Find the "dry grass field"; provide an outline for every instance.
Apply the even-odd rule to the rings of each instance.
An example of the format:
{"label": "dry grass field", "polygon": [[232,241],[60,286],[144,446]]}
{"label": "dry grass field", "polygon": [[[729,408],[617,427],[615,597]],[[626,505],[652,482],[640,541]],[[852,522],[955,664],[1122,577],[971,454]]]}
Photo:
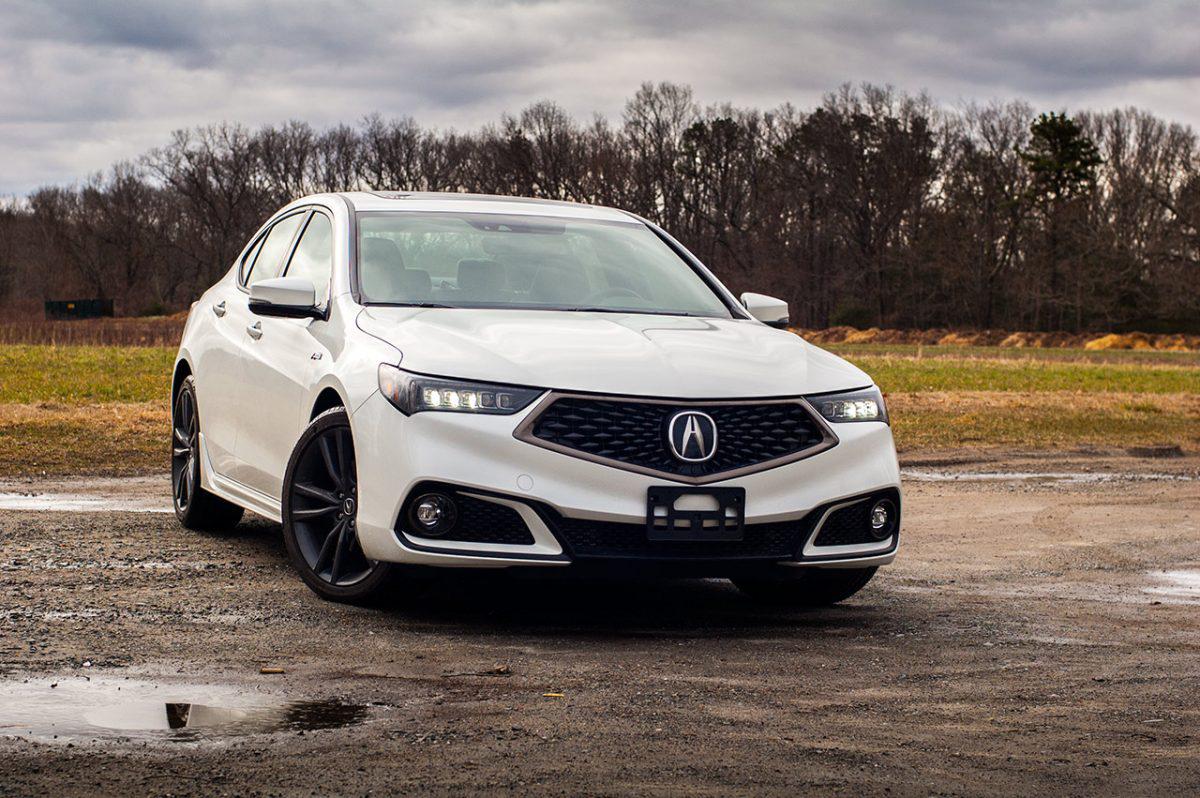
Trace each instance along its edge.
{"label": "dry grass field", "polygon": [[[854,362],[871,374],[887,395],[901,455],[958,448],[1043,450],[1180,446],[1185,450],[1200,450],[1200,353],[1147,350],[1016,349],[1000,347],[888,344],[832,344],[827,347]],[[0,345],[0,476],[154,473],[166,468],[167,393],[174,346],[66,346],[44,345]]]}

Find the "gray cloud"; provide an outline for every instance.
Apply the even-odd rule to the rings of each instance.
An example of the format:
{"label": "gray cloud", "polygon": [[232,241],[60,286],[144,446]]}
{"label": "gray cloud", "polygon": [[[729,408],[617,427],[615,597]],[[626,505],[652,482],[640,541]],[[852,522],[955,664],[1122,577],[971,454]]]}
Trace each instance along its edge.
{"label": "gray cloud", "polygon": [[1139,105],[1180,122],[1200,123],[1200,27],[1193,2],[1132,3],[1016,0],[1002,3],[880,0],[823,4],[745,0],[736,3],[549,0],[406,2],[266,2],[15,0],[0,11],[0,193],[21,193],[43,183],[68,182],[164,142],[172,129],[226,119],[254,125],[297,117],[319,125],[355,120],[368,113],[410,114],[424,124],[473,128],[543,97],[553,99],[581,118],[596,112],[615,117],[642,80],[688,82],[702,101],[771,107],[787,101],[806,107],[843,82],[871,81],[929,93],[945,102],[1025,97],[1042,109]]}

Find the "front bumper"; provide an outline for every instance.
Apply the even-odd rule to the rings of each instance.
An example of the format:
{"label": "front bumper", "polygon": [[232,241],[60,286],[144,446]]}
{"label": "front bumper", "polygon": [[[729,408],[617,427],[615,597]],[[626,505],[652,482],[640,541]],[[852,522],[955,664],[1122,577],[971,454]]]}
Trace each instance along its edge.
{"label": "front bumper", "polygon": [[[668,479],[636,473],[532,445],[514,438],[514,432],[536,405],[511,417],[428,412],[405,417],[376,392],[352,416],[359,484],[358,531],[365,555],[381,561],[448,567],[562,566],[581,560],[562,525],[625,534],[645,525],[647,488],[672,482]],[[899,471],[890,428],[884,423],[837,424],[838,444],[815,456],[735,478],[711,483],[711,487],[741,487],[746,489],[745,520],[747,531],[797,525],[797,546],[765,558],[794,566],[863,567],[887,564],[895,556],[899,531],[885,540],[848,546],[816,546],[821,523],[838,506],[878,492],[892,490],[899,500]],[[422,482],[441,482],[518,512],[531,533],[532,543],[488,543],[421,538],[400,530],[398,522],[406,498]],[[703,560],[709,564],[745,562],[739,550],[713,556],[694,556],[691,547],[682,559]],[[673,555],[656,548],[649,557],[671,561]]]}

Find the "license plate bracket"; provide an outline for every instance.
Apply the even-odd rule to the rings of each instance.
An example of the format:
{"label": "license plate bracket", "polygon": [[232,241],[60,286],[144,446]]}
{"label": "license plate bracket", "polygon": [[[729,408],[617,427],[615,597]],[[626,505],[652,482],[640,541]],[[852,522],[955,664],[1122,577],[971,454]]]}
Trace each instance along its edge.
{"label": "license plate bracket", "polygon": [[647,538],[652,541],[742,541],[744,534],[745,504],[746,493],[744,488],[705,488],[670,486],[650,486],[647,495]]}

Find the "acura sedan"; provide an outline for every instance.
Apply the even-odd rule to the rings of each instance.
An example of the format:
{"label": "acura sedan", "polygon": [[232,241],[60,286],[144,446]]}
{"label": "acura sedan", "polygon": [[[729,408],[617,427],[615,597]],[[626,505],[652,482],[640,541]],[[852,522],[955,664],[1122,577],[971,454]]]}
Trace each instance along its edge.
{"label": "acura sedan", "polygon": [[174,507],[185,528],[230,528],[246,509],[280,522],[290,559],[306,583],[324,598],[362,603],[428,580],[435,568],[625,569],[660,574],[729,578],[751,597],[818,606],[850,597],[896,556],[901,506],[898,466],[883,397],[866,373],[787,331],[787,303],[759,294],[732,295],[692,254],[658,226],[622,210],[550,201],[455,194],[361,193],[311,195],[284,207],[255,232],[226,275],[193,305],[171,380]]}

